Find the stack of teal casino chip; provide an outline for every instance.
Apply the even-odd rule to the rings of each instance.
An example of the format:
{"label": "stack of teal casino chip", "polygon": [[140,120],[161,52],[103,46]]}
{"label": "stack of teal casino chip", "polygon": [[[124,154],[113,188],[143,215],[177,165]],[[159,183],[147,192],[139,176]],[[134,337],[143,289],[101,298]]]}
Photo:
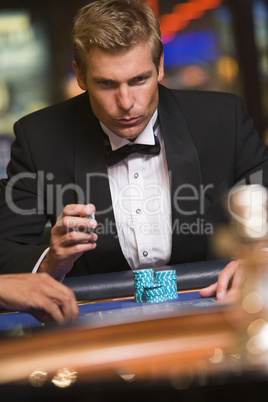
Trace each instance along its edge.
{"label": "stack of teal casino chip", "polygon": [[136,303],[137,302],[146,302],[145,288],[149,288],[154,286],[155,282],[154,273],[153,269],[144,269],[142,270],[137,270],[133,271],[134,275],[135,295],[134,295]]}
{"label": "stack of teal casino chip", "polygon": [[143,303],[141,302],[156,303],[176,299],[178,298],[177,291],[177,278],[175,270],[171,270],[159,271],[154,275],[153,269],[142,269],[133,271],[134,275],[135,294],[134,296],[136,302]]}

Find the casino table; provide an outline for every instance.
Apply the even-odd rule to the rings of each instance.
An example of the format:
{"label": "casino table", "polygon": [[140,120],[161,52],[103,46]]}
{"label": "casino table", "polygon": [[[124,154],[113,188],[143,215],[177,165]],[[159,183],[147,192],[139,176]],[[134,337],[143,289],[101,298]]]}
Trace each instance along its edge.
{"label": "casino table", "polygon": [[76,278],[66,278],[65,283],[74,290],[78,302],[80,315],[73,325],[57,326],[44,325],[27,314],[15,312],[3,312],[0,316],[0,401],[46,401],[50,400],[65,401],[164,401],[215,401],[215,397],[221,400],[264,401],[268,395],[266,360],[257,359],[253,351],[249,360],[247,346],[255,340],[248,337],[247,330],[256,319],[245,314],[240,305],[220,304],[213,298],[200,298],[197,288],[214,282],[226,261],[220,260],[164,267],[177,270],[178,299],[160,303],[135,303],[133,273],[130,271]]}

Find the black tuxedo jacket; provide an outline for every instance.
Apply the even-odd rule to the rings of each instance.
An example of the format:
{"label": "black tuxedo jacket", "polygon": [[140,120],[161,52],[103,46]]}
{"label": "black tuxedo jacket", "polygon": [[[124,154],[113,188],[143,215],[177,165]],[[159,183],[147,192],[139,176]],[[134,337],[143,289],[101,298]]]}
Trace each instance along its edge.
{"label": "black tuxedo jacket", "polygon": [[[43,230],[48,219],[54,225],[64,206],[71,203],[93,203],[97,210],[96,218],[99,224],[97,233],[99,237],[96,249],[86,253],[77,260],[70,274],[77,275],[125,270],[129,268],[120,248],[114,221],[100,126],[90,107],[88,94],[84,93],[70,100],[36,112],[21,119],[14,126],[16,139],[12,147],[12,154],[8,169],[8,179],[1,182],[0,193],[0,273],[31,271],[45,246],[40,245]],[[256,181],[261,184],[268,185],[268,157],[264,144],[255,131],[251,120],[243,108],[240,98],[230,94],[210,92],[171,90],[159,85],[159,118],[161,130],[164,139],[170,177],[173,230],[171,264],[212,259],[208,242],[211,232],[211,227],[223,221],[224,217],[221,205],[221,195],[235,184]]]}

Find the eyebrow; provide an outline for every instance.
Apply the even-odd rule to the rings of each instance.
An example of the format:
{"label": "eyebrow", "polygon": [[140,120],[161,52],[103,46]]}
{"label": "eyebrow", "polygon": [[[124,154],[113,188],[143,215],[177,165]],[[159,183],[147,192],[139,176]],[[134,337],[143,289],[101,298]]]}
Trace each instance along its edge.
{"label": "eyebrow", "polygon": [[[148,71],[142,72],[139,74],[135,76],[134,76],[128,80],[127,80],[128,82],[137,79],[135,78],[144,77],[148,77],[148,78],[152,76],[153,72],[150,70]],[[95,82],[108,81],[113,83],[117,83],[117,81],[107,77],[101,76],[95,76],[97,77],[92,77],[93,81]]]}

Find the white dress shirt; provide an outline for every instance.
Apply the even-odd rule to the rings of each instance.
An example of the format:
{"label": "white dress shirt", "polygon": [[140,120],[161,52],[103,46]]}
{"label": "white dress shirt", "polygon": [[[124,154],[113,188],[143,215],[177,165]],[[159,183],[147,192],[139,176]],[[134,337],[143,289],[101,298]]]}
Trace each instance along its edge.
{"label": "white dress shirt", "polygon": [[155,267],[167,264],[170,258],[172,237],[171,222],[171,210],[169,181],[165,149],[159,125],[153,133],[153,127],[157,119],[157,109],[152,118],[144,130],[133,143],[117,136],[101,123],[102,129],[110,139],[112,150],[117,149],[127,144],[154,144],[154,133],[158,138],[161,145],[160,155],[147,155],[135,153],[130,155],[122,161],[112,166],[108,166],[108,175],[116,226],[121,249],[127,261],[132,269]]}

